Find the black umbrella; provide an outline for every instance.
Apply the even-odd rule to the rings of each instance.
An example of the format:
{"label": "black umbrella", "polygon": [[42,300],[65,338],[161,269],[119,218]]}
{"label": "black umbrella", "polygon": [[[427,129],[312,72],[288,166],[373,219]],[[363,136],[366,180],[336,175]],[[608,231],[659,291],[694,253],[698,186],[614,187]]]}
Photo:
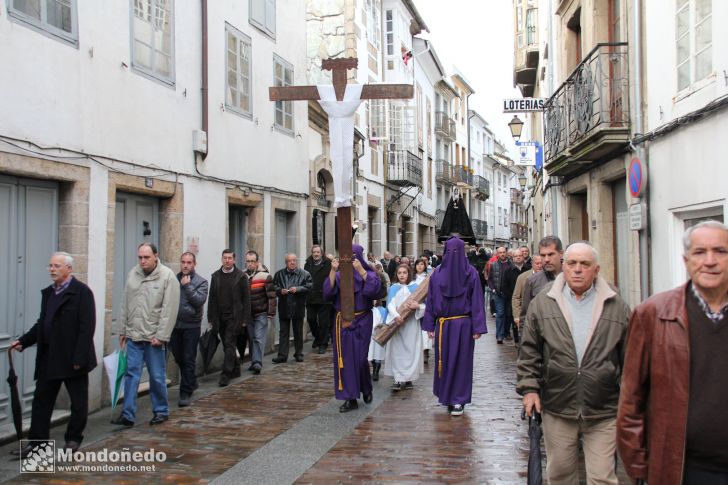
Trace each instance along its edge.
{"label": "black umbrella", "polygon": [[[534,410],[529,418],[529,428],[528,432],[529,438],[529,453],[527,483],[529,485],[541,485],[543,480],[541,446],[542,431],[541,426],[541,415]],[[522,419],[526,419],[525,407],[522,412]]]}
{"label": "black umbrella", "polygon": [[8,349],[9,368],[9,372],[7,380],[9,387],[11,398],[11,406],[14,426],[18,440],[22,440],[22,411],[19,393],[17,387],[18,378],[15,372],[13,362],[12,353],[12,349]]}
{"label": "black umbrella", "polygon": [[213,358],[219,345],[220,341],[218,334],[215,330],[208,330],[200,337],[199,344],[199,348],[203,364],[203,372],[206,374]]}

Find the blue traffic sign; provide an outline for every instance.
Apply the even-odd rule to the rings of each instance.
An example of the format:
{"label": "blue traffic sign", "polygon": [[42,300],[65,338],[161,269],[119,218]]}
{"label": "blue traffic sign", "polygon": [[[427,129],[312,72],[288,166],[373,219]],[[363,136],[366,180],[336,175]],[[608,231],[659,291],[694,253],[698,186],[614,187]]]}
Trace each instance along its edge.
{"label": "blue traffic sign", "polygon": [[643,169],[640,160],[637,158],[633,158],[629,166],[628,175],[628,180],[630,192],[632,196],[636,198],[640,197],[643,187]]}

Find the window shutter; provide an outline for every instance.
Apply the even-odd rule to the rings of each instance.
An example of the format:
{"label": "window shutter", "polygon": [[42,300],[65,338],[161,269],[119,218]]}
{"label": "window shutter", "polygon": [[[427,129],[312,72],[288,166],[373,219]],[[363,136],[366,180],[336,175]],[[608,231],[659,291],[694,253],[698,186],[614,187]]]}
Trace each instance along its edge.
{"label": "window shutter", "polygon": [[276,36],[276,0],[265,0],[265,19],[263,23],[266,29],[272,36]]}

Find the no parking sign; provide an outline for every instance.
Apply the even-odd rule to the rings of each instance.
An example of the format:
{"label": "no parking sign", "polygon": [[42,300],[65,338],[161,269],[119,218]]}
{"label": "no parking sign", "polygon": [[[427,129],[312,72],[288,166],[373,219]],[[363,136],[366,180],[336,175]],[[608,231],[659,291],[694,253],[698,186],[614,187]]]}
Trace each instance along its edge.
{"label": "no parking sign", "polygon": [[645,174],[640,159],[635,157],[630,163],[627,176],[630,193],[634,198],[639,198],[645,186],[646,180],[646,174]]}

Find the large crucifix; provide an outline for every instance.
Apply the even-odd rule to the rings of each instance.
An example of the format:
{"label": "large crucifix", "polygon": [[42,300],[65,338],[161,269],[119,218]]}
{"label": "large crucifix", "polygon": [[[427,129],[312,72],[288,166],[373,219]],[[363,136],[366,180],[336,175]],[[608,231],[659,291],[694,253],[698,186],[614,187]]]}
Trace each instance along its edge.
{"label": "large crucifix", "polygon": [[352,255],[352,245],[351,182],[353,175],[354,114],[363,99],[411,99],[413,95],[413,86],[408,84],[381,84],[347,85],[347,69],[357,69],[358,62],[356,58],[323,59],[322,69],[332,71],[332,85],[275,87],[269,87],[270,101],[317,100],[329,116],[329,128],[334,184],[335,207],[337,208],[337,232],[339,245],[340,271],[340,286],[342,326],[347,328],[354,319],[354,301]]}

